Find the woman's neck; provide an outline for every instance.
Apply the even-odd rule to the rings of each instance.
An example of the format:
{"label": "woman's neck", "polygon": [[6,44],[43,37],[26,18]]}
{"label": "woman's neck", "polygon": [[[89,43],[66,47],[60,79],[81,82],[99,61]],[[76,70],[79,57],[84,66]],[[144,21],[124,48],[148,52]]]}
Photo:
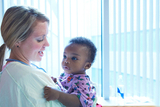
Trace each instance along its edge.
{"label": "woman's neck", "polygon": [[[9,59],[13,59],[21,61],[29,65],[30,65],[30,61],[26,59],[26,58],[21,55],[16,53],[15,55],[15,53],[11,51]],[[12,61],[7,61],[7,63],[11,62]]]}

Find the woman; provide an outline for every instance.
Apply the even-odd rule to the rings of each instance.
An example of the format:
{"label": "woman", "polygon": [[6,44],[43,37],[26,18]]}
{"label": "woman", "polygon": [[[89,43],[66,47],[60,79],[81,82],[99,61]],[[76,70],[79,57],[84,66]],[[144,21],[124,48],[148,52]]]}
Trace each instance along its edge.
{"label": "woman", "polygon": [[[1,28],[1,34],[4,41],[4,43],[0,48],[0,97],[0,107],[59,107],[63,106],[61,103],[56,100],[47,102],[44,98],[43,89],[46,85],[49,86],[56,88],[55,84],[52,80],[44,71],[33,66],[32,67],[31,61],[41,61],[42,58],[44,53],[42,52],[46,49],[45,48],[49,46],[49,44],[46,38],[48,31],[48,26],[49,22],[48,18],[36,10],[31,8],[27,8],[20,6],[13,6],[8,9],[5,14],[2,21]],[[7,62],[3,67],[3,63],[5,52],[6,47],[10,49],[11,51],[9,58],[8,60],[7,58]]]}

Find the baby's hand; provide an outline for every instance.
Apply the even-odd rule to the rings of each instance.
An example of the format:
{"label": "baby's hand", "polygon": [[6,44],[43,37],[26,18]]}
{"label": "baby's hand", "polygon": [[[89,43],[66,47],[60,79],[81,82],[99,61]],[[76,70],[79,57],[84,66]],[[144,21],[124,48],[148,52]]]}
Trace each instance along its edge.
{"label": "baby's hand", "polygon": [[59,91],[57,91],[57,90],[47,86],[45,86],[44,89],[44,99],[45,97],[47,101],[53,100],[57,100],[59,97]]}
{"label": "baby's hand", "polygon": [[56,83],[57,82],[57,78],[51,77],[52,80]]}

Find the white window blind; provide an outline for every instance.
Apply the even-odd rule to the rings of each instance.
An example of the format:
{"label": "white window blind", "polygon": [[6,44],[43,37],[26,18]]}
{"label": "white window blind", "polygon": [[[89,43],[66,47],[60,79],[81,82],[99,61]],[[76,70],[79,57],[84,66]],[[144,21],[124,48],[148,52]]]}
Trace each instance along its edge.
{"label": "white window blind", "polygon": [[160,50],[159,52],[160,46],[160,32],[159,34],[160,28],[160,4],[159,0],[109,0],[109,47],[109,55],[110,71],[109,69],[110,75],[110,86],[114,91],[113,96],[116,96],[116,88],[118,84],[118,76],[122,74],[125,88],[125,97],[147,97],[151,99],[156,105],[160,105],[160,75],[159,60]]}
{"label": "white window blind", "polygon": [[[147,97],[151,99],[158,106],[160,106],[160,70],[159,66],[160,54],[160,0],[2,0],[2,13],[4,13],[8,7],[15,5],[20,5],[31,6],[38,9],[38,10],[47,15],[50,20],[48,39],[50,46],[46,50],[44,57],[41,62],[36,64],[43,68],[50,74],[56,77],[63,71],[61,67],[61,63],[63,50],[65,46],[71,38],[78,36],[84,36],[91,39],[95,44],[98,50],[97,54],[96,59],[91,69],[86,73],[90,75],[92,81],[97,84],[97,95],[103,97],[108,100],[110,96],[111,97],[116,96],[116,91],[118,83],[118,76],[122,74],[124,81],[125,91],[124,93],[125,97]],[[2,45],[2,39],[0,42]]]}

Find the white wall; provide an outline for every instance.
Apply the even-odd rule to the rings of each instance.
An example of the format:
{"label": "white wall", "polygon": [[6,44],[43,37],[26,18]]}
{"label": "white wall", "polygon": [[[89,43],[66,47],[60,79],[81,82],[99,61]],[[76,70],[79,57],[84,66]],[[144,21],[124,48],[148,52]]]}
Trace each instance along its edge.
{"label": "white wall", "polygon": [[2,0],[0,0],[0,24],[2,20],[2,9],[3,11],[2,7],[3,9],[2,4]]}
{"label": "white wall", "polygon": [[[3,19],[2,13],[2,9],[3,11],[2,7],[3,9],[2,2],[4,0],[0,0],[0,25],[1,27],[2,17]],[[0,47],[3,42],[1,35],[1,32],[0,35]]]}

